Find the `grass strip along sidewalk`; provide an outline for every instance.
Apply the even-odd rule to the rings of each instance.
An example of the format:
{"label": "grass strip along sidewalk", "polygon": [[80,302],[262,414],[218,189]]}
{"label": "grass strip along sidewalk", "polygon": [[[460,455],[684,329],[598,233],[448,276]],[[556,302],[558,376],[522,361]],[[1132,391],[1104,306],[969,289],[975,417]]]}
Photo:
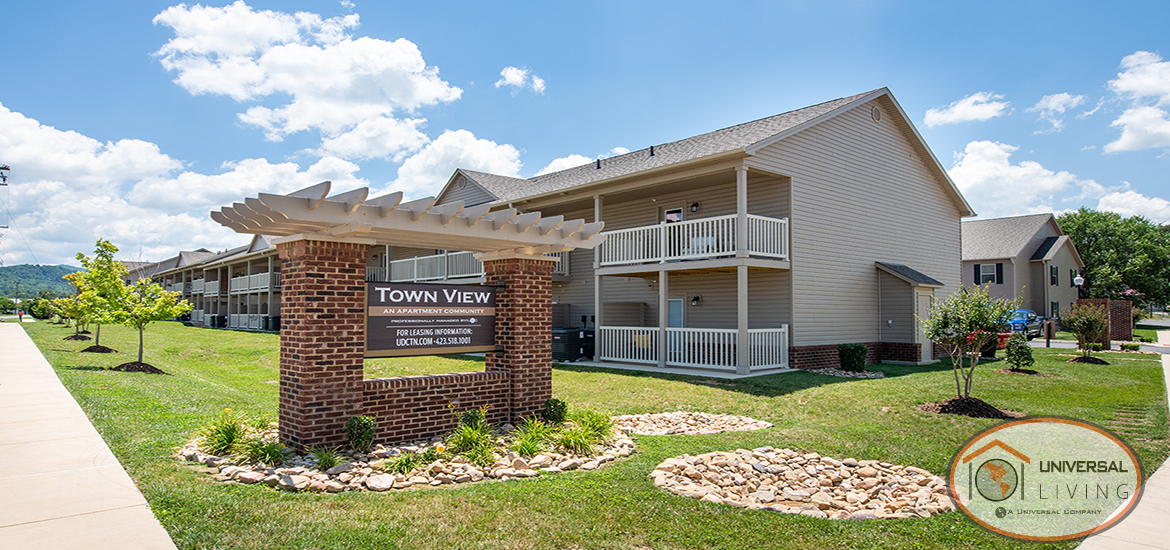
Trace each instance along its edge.
{"label": "grass strip along sidewalk", "polygon": [[[109,371],[137,349],[137,332],[120,327],[102,327],[102,344],[123,352],[109,355],[78,352],[92,342],[63,341],[73,330],[44,322],[24,326],[144,493],[153,510],[180,548],[966,548],[1073,548],[1073,543],[1046,546],[1013,542],[983,530],[957,512],[925,519],[886,521],[830,521],[705,503],[656,489],[647,474],[663,459],[680,455],[772,445],[839,458],[873,459],[919,467],[941,475],[961,443],[996,421],[927,413],[914,406],[953,397],[954,385],[950,365],[918,366],[873,365],[886,379],[847,379],[802,372],[733,381],[618,371],[577,366],[555,366],[553,373],[554,395],[572,405],[615,415],[683,410],[744,415],[775,424],[766,430],[708,435],[639,436],[637,454],[594,472],[569,472],[532,479],[380,493],[311,494],[278,492],[264,487],[216,483],[204,470],[173,459],[173,451],[227,407],[256,419],[276,420],[279,336],[187,327],[177,323],[158,323],[147,334],[145,361],[164,370],[167,376]],[[1163,373],[1156,354],[1104,353],[1111,366],[1066,363],[1076,350],[1037,349],[1035,369],[1051,377],[992,373],[1006,365],[996,361],[978,369],[972,394],[998,407],[1027,414],[1069,416],[1105,425],[1124,409],[1129,419],[1136,410],[1143,420],[1122,437],[1138,452],[1148,474],[1170,455]],[[482,370],[482,361],[465,356],[367,360],[366,377]]]}

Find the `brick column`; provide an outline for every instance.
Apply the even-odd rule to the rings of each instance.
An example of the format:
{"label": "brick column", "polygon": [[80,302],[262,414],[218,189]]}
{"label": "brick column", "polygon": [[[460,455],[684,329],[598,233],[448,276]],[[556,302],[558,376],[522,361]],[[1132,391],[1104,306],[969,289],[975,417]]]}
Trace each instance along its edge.
{"label": "brick column", "polygon": [[281,441],[294,448],[347,446],[344,424],[352,416],[362,414],[365,331],[365,262],[371,245],[362,243],[304,239],[278,243],[282,274],[279,425]]}
{"label": "brick column", "polygon": [[505,289],[497,294],[496,323],[496,344],[503,347],[502,358],[491,352],[487,353],[486,371],[507,371],[510,376],[510,416],[513,423],[519,422],[523,417],[541,412],[546,400],[552,397],[551,371],[551,286],[553,266],[557,259],[540,256],[496,253],[484,255],[485,284],[492,285],[503,280]]}

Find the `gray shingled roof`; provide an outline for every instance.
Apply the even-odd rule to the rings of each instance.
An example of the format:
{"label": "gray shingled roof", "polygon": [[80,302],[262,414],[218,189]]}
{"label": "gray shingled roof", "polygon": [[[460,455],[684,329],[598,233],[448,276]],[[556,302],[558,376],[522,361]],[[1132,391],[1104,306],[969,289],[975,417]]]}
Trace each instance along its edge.
{"label": "gray shingled roof", "polygon": [[466,174],[495,196],[500,203],[560,190],[743,148],[796,127],[881,89],[826,102],[676,141],[654,146],[654,155],[650,157],[648,148],[601,160],[601,169],[596,162],[527,179],[514,178],[464,170]]}
{"label": "gray shingled roof", "polygon": [[878,265],[910,282],[923,285],[944,286],[944,283],[937,280],[909,267],[904,265],[881,262],[876,262]]}
{"label": "gray shingled roof", "polygon": [[961,226],[962,236],[962,261],[1012,258],[1018,256],[1031,238],[1054,216],[1050,213],[981,220],[963,221]]}

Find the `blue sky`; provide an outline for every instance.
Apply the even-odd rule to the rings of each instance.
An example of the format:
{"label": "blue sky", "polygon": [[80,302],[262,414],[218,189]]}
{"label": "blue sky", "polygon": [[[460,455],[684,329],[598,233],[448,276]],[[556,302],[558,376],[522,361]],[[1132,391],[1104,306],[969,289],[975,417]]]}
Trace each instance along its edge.
{"label": "blue sky", "polygon": [[287,192],[330,178],[338,191],[367,185],[374,192],[398,188],[417,198],[438,191],[456,166],[525,177],[882,87],[889,87],[981,218],[1095,207],[1170,223],[1170,153],[1170,35],[1165,31],[1170,5],[1164,2],[1089,3],[832,1],[710,2],[459,2],[263,1],[203,4],[143,1],[10,3],[0,39],[0,162],[11,166],[0,252],[4,265],[69,263],[101,236],[121,247],[123,259],[158,260],[187,248],[224,249],[247,241],[209,220],[207,212],[260,192]]}

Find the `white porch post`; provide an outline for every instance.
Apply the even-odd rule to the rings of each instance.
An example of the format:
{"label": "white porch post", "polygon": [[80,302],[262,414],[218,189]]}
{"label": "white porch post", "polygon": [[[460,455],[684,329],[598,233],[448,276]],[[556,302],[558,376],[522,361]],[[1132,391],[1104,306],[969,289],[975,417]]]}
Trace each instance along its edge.
{"label": "white porch post", "polygon": [[749,256],[748,248],[747,175],[748,168],[744,166],[736,167],[736,201],[737,209],[736,232],[736,257],[741,258],[745,258]]}
{"label": "white porch post", "polygon": [[746,375],[750,373],[750,349],[748,315],[748,267],[740,264],[737,268],[737,324],[738,328],[737,337],[737,374]]}
{"label": "white porch post", "polygon": [[269,329],[271,329],[271,318],[273,314],[273,304],[274,286],[277,278],[273,272],[273,258],[270,254],[268,257],[268,278],[269,278],[267,290],[267,306],[265,309],[269,319]]}
{"label": "white porch post", "polygon": [[[603,322],[603,304],[604,300],[603,285],[603,277],[594,274],[594,313],[595,317],[594,328],[594,361],[600,363],[603,346],[604,332],[600,330]],[[594,195],[594,222],[602,222],[603,210],[603,195]],[[601,246],[594,247],[594,258],[593,267],[595,271],[600,268],[601,254]]]}
{"label": "white porch post", "polygon": [[669,313],[668,288],[668,272],[664,271],[659,271],[659,301],[658,323],[659,325],[658,366],[665,369],[668,349],[667,334],[667,329]]}

